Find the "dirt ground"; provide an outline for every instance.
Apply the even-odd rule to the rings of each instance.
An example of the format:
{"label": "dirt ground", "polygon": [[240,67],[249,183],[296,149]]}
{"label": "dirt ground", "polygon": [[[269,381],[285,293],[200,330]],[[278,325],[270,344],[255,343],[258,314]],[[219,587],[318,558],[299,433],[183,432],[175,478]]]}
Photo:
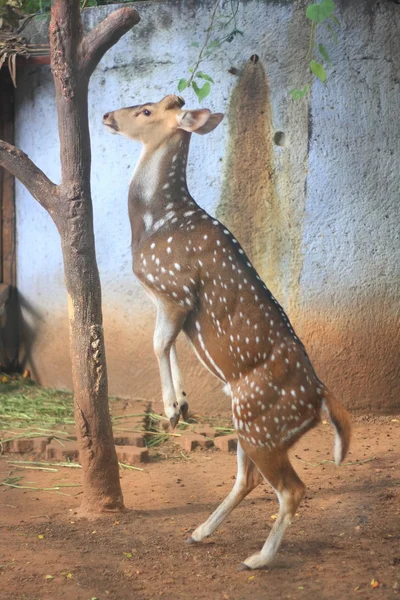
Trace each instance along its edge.
{"label": "dirt ground", "polygon": [[[341,599],[400,598],[400,416],[354,418],[354,433],[351,451],[346,464],[338,469],[332,462],[315,465],[331,458],[333,437],[330,426],[322,424],[303,438],[292,452],[294,466],[308,487],[308,492],[288,533],[273,566],[265,571],[236,571],[241,561],[261,547],[277,512],[276,498],[267,484],[259,486],[231,515],[216,534],[201,544],[189,546],[183,543],[189,532],[206,518],[231,489],[235,475],[235,456],[215,450],[199,450],[186,456],[173,445],[158,447],[142,471],[122,471],[121,476],[127,511],[123,514],[105,516],[95,521],[79,520],[76,513],[79,503],[79,487],[65,488],[65,494],[0,487],[0,600],[154,600],[188,600]],[[21,469],[9,464],[10,456],[1,456],[0,461],[0,483],[8,476],[24,476],[20,484],[41,487],[80,482],[80,470],[67,468],[52,472]]]}

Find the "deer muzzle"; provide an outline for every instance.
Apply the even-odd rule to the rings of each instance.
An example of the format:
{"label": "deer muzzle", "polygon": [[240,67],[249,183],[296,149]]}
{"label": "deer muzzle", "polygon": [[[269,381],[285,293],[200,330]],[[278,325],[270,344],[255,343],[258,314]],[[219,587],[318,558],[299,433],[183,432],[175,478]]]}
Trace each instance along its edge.
{"label": "deer muzzle", "polygon": [[113,111],[108,113],[105,113],[103,117],[103,125],[109,129],[112,133],[116,133],[120,130],[115,119]]}

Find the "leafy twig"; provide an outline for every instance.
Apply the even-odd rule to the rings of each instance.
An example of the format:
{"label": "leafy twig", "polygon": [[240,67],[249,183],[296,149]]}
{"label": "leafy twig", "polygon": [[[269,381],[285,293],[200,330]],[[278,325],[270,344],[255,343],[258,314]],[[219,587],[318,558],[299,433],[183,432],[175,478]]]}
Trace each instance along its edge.
{"label": "leafy twig", "polygon": [[[233,20],[234,26],[233,30],[220,39],[210,41],[212,32],[214,31],[217,12],[220,0],[216,0],[211,16],[209,25],[206,31],[206,36],[195,63],[189,70],[191,74],[189,78],[181,78],[178,83],[178,91],[181,92],[187,88],[192,87],[200,102],[209,95],[211,90],[211,86],[214,82],[211,76],[199,70],[199,67],[202,62],[209,54],[212,49],[219,47],[226,42],[231,42],[237,34],[243,35],[243,32],[238,29],[236,19],[239,6],[239,0],[230,0],[232,16],[224,23],[223,27],[227,27]],[[195,79],[196,77],[205,81],[200,88]],[[192,43],[193,46],[199,47],[198,43]]]}
{"label": "leafy twig", "polygon": [[[307,6],[306,13],[307,18],[311,20],[311,27],[309,47],[306,59],[310,61],[309,66],[312,74],[323,83],[327,80],[327,75],[325,65],[333,65],[327,49],[325,45],[320,43],[317,46],[317,26],[323,24],[333,38],[334,42],[338,42],[336,33],[329,22],[330,19],[334,24],[338,25],[339,21],[334,14],[336,8],[334,0],[321,0],[320,2],[311,4]],[[303,88],[297,89],[293,89],[289,92],[295,100],[303,98],[306,96],[312,84],[306,84]]]}
{"label": "leafy twig", "polygon": [[187,83],[188,88],[192,83],[196,74],[198,68],[200,64],[203,59],[203,55],[207,47],[213,28],[215,18],[216,14],[219,4],[220,0],[217,0],[216,2],[211,16],[210,23],[206,31],[206,37],[202,47],[200,50],[197,60],[193,68],[192,73]]}

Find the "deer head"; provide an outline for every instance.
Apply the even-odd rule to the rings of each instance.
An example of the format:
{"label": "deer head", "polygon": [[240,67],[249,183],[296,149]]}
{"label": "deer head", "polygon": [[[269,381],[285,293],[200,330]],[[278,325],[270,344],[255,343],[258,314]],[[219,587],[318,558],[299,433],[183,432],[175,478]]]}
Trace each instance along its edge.
{"label": "deer head", "polygon": [[211,113],[209,109],[186,110],[181,109],[185,103],[182,97],[169,95],[157,103],[147,103],[133,106],[106,113],[103,118],[103,124],[113,133],[117,133],[141,142],[145,145],[158,146],[179,132],[197,133],[203,135],[213,130],[223,120],[223,113]]}

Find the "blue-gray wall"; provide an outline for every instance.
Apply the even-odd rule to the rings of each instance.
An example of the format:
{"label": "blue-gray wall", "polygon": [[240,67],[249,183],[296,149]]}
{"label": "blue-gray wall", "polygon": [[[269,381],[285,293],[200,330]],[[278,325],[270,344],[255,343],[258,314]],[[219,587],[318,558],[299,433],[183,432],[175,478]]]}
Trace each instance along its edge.
{"label": "blue-gray wall", "polygon": [[[304,18],[304,2],[280,2],[249,0],[241,2],[237,23],[244,33],[204,62],[203,69],[217,81],[204,106],[227,113],[222,125],[207,137],[193,136],[188,170],[191,193],[205,209],[223,218],[246,247],[267,283],[288,312],[321,377],[349,407],[382,409],[399,408],[399,278],[400,124],[400,6],[382,1],[367,9],[361,2],[342,9],[338,44],[329,46],[335,66],[325,86],[316,82],[308,99],[294,103],[287,91],[308,82],[306,62],[310,23]],[[126,191],[141,148],[118,136],[110,136],[100,124],[103,112],[145,101],[157,101],[166,94],[176,92],[176,86],[196,58],[197,49],[190,44],[202,41],[215,0],[135,2],[142,21],[105,56],[92,79],[89,98],[93,159],[92,180],[97,252],[102,284],[110,393],[133,397],[158,398],[160,393],[156,362],[152,352],[153,309],[131,273]],[[66,300],[59,238],[50,218],[21,185],[17,184],[18,285],[23,304],[25,346],[33,375],[48,386],[71,387]],[[20,71],[16,99],[16,142],[53,180],[59,181],[58,139],[53,86],[49,67],[26,67]],[[230,406],[217,381],[204,371],[182,341],[180,347],[192,406],[203,413],[215,413]],[[85,10],[85,23],[90,28],[116,7]],[[184,94],[188,106],[198,107],[193,91]],[[275,132],[284,132],[283,146],[274,143]],[[261,58],[256,65],[248,61],[254,52]],[[234,66],[237,75],[227,72]]]}

